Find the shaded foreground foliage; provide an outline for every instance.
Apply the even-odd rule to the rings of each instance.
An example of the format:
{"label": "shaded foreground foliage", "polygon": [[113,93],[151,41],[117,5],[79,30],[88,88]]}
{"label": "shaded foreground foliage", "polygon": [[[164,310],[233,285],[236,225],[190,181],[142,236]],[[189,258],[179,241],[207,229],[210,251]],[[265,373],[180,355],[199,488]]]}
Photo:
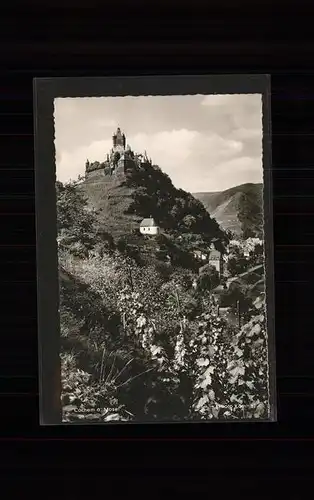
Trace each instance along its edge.
{"label": "shaded foreground foliage", "polygon": [[[267,418],[269,414],[267,342],[263,299],[247,306],[246,323],[240,327],[234,327],[218,315],[218,308],[210,289],[217,285],[217,277],[212,270],[199,277],[192,269],[152,261],[144,266],[113,243],[109,236],[98,231],[97,220],[75,188],[58,185],[58,196],[61,342],[63,420],[70,422],[79,420],[98,421],[168,421],[214,419]],[[71,207],[66,207],[70,199]]]}

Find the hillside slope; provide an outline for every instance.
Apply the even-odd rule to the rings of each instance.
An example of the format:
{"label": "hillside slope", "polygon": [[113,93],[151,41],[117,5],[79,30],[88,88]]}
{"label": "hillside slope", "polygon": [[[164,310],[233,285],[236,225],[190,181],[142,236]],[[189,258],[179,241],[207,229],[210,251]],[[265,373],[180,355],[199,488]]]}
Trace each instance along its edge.
{"label": "hillside slope", "polygon": [[245,233],[251,233],[255,235],[260,235],[262,224],[262,196],[263,184],[246,183],[221,192],[203,193],[193,193],[194,197],[201,201],[208,212],[211,216],[216,219],[223,229],[229,230],[238,235]]}
{"label": "hillside slope", "polygon": [[116,239],[130,233],[138,227],[141,218],[135,214],[128,213],[133,202],[134,188],[128,187],[122,180],[115,180],[111,183],[103,182],[100,178],[94,181],[85,182],[79,185],[79,188],[84,195],[90,207],[96,211],[97,217],[101,226]]}
{"label": "hillside slope", "polygon": [[114,179],[110,182],[104,180],[100,177],[94,180],[89,178],[84,182],[79,184],[78,188],[87,200],[88,204],[96,213],[101,228],[113,236],[115,241],[122,237],[133,240],[143,240],[143,238],[139,233],[139,223],[145,217],[153,217],[160,226],[162,234],[173,241],[182,235],[189,239],[194,238],[208,245],[214,238],[221,246],[225,240],[225,235],[216,220],[212,219],[201,202],[183,190],[175,188],[170,178],[156,165],[146,164],[144,168],[128,170],[123,179]]}

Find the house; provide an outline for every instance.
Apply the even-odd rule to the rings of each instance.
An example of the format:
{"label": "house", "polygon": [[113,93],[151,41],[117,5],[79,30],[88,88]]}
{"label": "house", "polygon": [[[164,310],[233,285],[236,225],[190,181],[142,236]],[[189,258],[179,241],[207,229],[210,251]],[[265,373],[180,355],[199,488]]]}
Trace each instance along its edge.
{"label": "house", "polygon": [[208,256],[207,255],[207,254],[202,252],[199,250],[195,250],[193,253],[194,256],[197,260],[202,261],[206,261]]}
{"label": "house", "polygon": [[224,263],[223,254],[219,251],[212,245],[210,249],[210,252],[208,258],[208,264],[214,267],[218,272],[221,277],[223,274],[223,265]]}
{"label": "house", "polygon": [[149,218],[144,218],[140,224],[140,233],[146,235],[155,235],[159,234],[160,229],[158,225],[156,224],[155,220],[151,217]]}

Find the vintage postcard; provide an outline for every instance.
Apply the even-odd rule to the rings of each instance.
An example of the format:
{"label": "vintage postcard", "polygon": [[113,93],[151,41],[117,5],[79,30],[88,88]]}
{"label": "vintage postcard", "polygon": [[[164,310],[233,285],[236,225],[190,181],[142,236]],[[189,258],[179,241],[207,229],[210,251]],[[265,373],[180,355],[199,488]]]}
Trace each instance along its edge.
{"label": "vintage postcard", "polygon": [[38,296],[41,420],[42,424],[101,423],[148,423],[276,421],[274,333],[274,306],[270,132],[270,82],[267,76],[229,76],[200,77],[86,78],[36,80],[34,84],[38,261]]}

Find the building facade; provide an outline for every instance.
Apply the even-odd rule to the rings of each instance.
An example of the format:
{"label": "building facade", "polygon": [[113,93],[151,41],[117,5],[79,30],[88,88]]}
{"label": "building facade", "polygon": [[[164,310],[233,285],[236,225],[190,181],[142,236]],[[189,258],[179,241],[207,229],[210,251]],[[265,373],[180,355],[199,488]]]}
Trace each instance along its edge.
{"label": "building facade", "polygon": [[210,250],[208,258],[208,264],[212,266],[216,269],[220,276],[222,276],[224,271],[224,263],[223,254],[219,251],[212,245],[210,249]]}
{"label": "building facade", "polygon": [[140,224],[140,233],[144,235],[150,235],[154,236],[159,234],[160,230],[160,228],[152,217],[148,218],[144,218]]}

